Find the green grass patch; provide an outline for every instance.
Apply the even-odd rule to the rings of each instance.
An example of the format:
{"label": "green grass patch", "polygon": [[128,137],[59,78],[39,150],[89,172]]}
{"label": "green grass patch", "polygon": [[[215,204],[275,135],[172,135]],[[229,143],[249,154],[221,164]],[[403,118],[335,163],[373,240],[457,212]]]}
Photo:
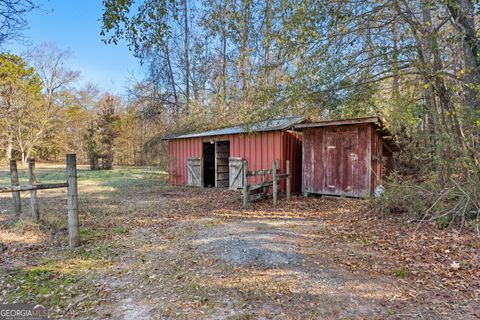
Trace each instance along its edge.
{"label": "green grass patch", "polygon": [[16,301],[25,303],[27,302],[44,303],[48,302],[48,304],[61,305],[62,301],[61,297],[66,296],[68,287],[75,283],[75,278],[68,275],[56,272],[47,266],[42,266],[19,272],[11,276],[6,277],[7,287],[14,288],[6,298],[8,303],[13,303]]}
{"label": "green grass patch", "polygon": [[108,236],[105,230],[101,229],[81,228],[80,229],[80,239],[83,241],[88,242],[102,239]]}
{"label": "green grass patch", "polygon": [[407,273],[405,269],[403,268],[398,268],[394,270],[394,275],[398,278],[402,279],[406,277],[407,275]]}
{"label": "green grass patch", "polygon": [[122,226],[112,227],[112,232],[115,234],[126,234],[128,231],[128,229]]}
{"label": "green grass patch", "polygon": [[[85,184],[87,185],[92,183],[104,186],[118,187],[136,185],[141,185],[148,181],[156,181],[166,179],[167,173],[158,168],[152,167],[120,167],[112,170],[101,170],[93,171],[85,169],[78,169],[77,173],[79,185]],[[61,167],[55,168],[42,168],[40,163],[37,167],[36,174],[38,183],[57,183],[66,181],[65,169]],[[18,172],[19,176],[20,184],[28,184],[28,173],[26,168],[19,168]],[[10,185],[10,174],[0,175],[0,186],[5,186]]]}
{"label": "green grass patch", "polygon": [[69,258],[78,258],[96,260],[97,263],[103,262],[117,256],[117,254],[112,247],[112,245],[95,244],[90,246],[85,246],[83,245],[76,249],[70,254]]}
{"label": "green grass patch", "polygon": [[355,239],[355,243],[363,247],[371,245],[373,243],[372,239],[365,237],[360,237]]}

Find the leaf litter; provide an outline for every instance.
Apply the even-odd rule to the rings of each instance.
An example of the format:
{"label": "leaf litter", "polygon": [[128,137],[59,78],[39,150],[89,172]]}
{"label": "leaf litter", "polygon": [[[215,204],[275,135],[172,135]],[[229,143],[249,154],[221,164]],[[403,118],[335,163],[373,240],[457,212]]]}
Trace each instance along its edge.
{"label": "leaf litter", "polygon": [[[29,221],[13,223],[10,215],[1,214],[0,241],[2,302],[43,302],[51,307],[52,318],[190,319],[194,318],[215,319],[326,319],[331,318],[362,319],[406,318],[439,319],[479,319],[480,276],[479,237],[472,231],[459,233],[452,229],[442,230],[427,224],[416,230],[417,224],[405,222],[404,217],[380,217],[373,212],[366,201],[344,199],[332,200],[315,197],[295,197],[289,202],[282,200],[277,210],[271,207],[271,201],[257,202],[248,210],[242,210],[239,193],[214,189],[194,189],[168,186],[164,180],[145,179],[132,185],[116,183],[113,191],[79,185],[81,197],[80,212],[84,241],[82,247],[72,252],[66,246],[66,232],[61,218],[58,224],[50,223],[63,214],[64,196],[61,192],[42,194],[43,211],[51,212],[40,225]],[[9,207],[9,198],[0,197],[0,209]],[[21,285],[21,281],[36,289],[30,291]]]}

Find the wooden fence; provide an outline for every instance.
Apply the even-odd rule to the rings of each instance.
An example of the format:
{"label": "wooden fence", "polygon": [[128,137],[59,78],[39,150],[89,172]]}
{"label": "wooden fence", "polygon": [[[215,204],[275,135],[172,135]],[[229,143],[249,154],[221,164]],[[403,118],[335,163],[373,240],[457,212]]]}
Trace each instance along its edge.
{"label": "wooden fence", "polygon": [[53,189],[60,188],[67,188],[67,199],[68,197],[67,207],[69,238],[69,243],[70,247],[76,247],[80,245],[79,230],[78,207],[77,174],[76,164],[76,154],[68,154],[66,158],[66,183],[38,184],[35,175],[35,159],[29,160],[29,185],[19,185],[17,165],[15,160],[10,161],[10,165],[11,187],[0,187],[0,193],[12,193],[13,210],[18,218],[21,214],[21,200],[20,191],[30,191],[30,200],[32,213],[32,217],[35,221],[40,219],[40,213],[37,195],[37,190]]}
{"label": "wooden fence", "polygon": [[[243,182],[243,204],[244,208],[248,208],[250,206],[250,202],[256,200],[265,198],[268,193],[270,187],[272,187],[273,206],[276,207],[278,202],[279,182],[284,179],[286,180],[286,199],[290,201],[291,180],[290,161],[286,160],[286,172],[282,175],[279,170],[278,160],[272,161],[272,169],[265,169],[252,171],[248,171],[248,161],[243,159],[243,175],[244,173]],[[262,176],[262,183],[256,184],[248,185],[248,176]],[[269,176],[271,176],[271,180],[267,180]]]}

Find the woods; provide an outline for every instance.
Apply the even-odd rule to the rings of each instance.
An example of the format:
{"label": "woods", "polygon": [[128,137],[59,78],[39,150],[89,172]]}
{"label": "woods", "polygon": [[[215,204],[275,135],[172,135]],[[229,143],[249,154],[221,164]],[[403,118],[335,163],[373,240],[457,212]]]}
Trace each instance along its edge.
{"label": "woods", "polygon": [[[18,158],[25,166],[28,159],[32,157],[46,161],[59,161],[67,152],[77,152],[79,163],[88,163],[90,158],[100,154],[106,154],[113,158],[114,151],[117,155],[116,160],[118,164],[141,164],[146,162],[142,145],[146,139],[145,135],[146,129],[141,130],[142,122],[138,115],[136,106],[127,106],[124,98],[111,95],[107,92],[103,92],[93,84],[88,84],[82,87],[76,87],[80,72],[69,69],[67,65],[70,53],[49,44],[37,46],[26,58],[10,54],[0,55],[1,91],[0,125],[1,151],[0,160],[8,161],[13,158]],[[158,162],[159,156],[151,152],[149,160],[153,163]]]}
{"label": "woods", "polygon": [[[424,142],[426,156],[435,157],[445,165],[455,158],[465,156],[466,170],[478,170],[478,82],[478,41],[475,24],[477,5],[470,1],[433,2],[428,0],[414,1],[301,1],[214,1],[188,2],[143,1],[137,11],[131,2],[104,1],[103,34],[106,43],[116,43],[122,39],[127,40],[134,54],[149,66],[147,78],[132,89],[137,99],[145,101],[144,112],[176,126],[172,130],[183,131],[203,129],[213,122],[227,124],[262,120],[280,115],[305,114],[314,119],[377,114],[387,119],[396,132]],[[454,142],[456,150],[446,150]]]}

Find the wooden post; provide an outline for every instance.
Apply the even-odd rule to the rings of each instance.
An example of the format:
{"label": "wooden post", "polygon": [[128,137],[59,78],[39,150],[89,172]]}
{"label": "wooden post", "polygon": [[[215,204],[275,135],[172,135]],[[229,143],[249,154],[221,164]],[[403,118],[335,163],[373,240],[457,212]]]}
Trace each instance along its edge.
{"label": "wooden post", "polygon": [[[14,186],[19,186],[19,181],[17,167],[16,160],[12,160],[10,161],[10,165],[11,185]],[[20,216],[21,212],[21,201],[20,192],[12,192],[12,197],[14,212],[16,216]]]}
{"label": "wooden post", "polygon": [[248,170],[248,162],[247,160],[243,160],[243,206],[245,209],[249,207],[249,203],[248,186],[247,176]]}
{"label": "wooden post", "polygon": [[[32,218],[37,221],[40,219],[40,215],[38,203],[37,192],[36,190],[32,190],[31,192],[30,190],[30,197],[32,213]],[[29,159],[29,185],[36,185],[37,181],[36,182],[35,171],[35,159]]]}
{"label": "wooden post", "polygon": [[66,171],[68,187],[67,186],[68,208],[68,220],[69,240],[69,244],[71,248],[76,247],[80,245],[79,230],[78,207],[77,181],[76,162],[76,154],[67,154],[66,163]]}
{"label": "wooden post", "polygon": [[278,191],[277,172],[277,160],[274,160],[272,164],[272,172],[273,188],[272,186],[273,192],[273,206],[275,207],[277,206],[278,196]]}
{"label": "wooden post", "polygon": [[290,196],[291,182],[290,165],[290,161],[288,160],[286,160],[286,196],[286,200],[289,201],[290,201]]}

